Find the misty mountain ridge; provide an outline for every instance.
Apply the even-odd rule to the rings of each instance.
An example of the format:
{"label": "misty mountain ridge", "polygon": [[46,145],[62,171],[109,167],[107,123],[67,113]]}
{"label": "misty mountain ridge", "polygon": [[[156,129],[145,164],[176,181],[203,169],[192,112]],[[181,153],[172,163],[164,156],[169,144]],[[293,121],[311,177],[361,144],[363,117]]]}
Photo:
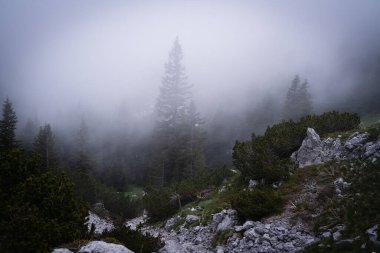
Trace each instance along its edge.
{"label": "misty mountain ridge", "polygon": [[335,2],[271,1],[209,1],[197,2],[164,0],[159,2],[87,1],[53,2],[42,0],[34,3],[25,1],[0,3],[0,31],[3,38],[0,43],[0,98],[3,103],[0,125],[0,251],[5,253],[32,252],[141,252],[218,252],[380,252],[379,227],[380,102],[379,4],[376,0]]}

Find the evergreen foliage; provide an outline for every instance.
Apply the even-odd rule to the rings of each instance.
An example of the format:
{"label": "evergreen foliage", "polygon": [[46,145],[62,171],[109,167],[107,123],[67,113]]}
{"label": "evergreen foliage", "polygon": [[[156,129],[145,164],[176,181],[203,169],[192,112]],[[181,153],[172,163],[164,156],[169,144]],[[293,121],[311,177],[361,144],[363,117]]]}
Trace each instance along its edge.
{"label": "evergreen foliage", "polygon": [[203,140],[205,136],[201,126],[203,122],[199,115],[194,104],[191,99],[191,87],[188,83],[185,73],[185,69],[182,63],[183,55],[181,46],[177,38],[174,43],[173,47],[169,54],[169,59],[165,66],[165,74],[162,80],[162,84],[156,106],[156,112],[157,118],[153,136],[154,148],[153,153],[153,157],[149,174],[149,182],[152,186],[159,187],[167,186],[172,182],[180,181],[186,177],[191,176],[204,167],[203,146]]}
{"label": "evergreen foliage", "polygon": [[277,191],[270,189],[264,188],[260,189],[258,188],[251,191],[241,191],[237,192],[231,200],[231,205],[233,209],[237,210],[239,218],[243,221],[248,220],[259,220],[263,218],[281,211],[284,201]]}
{"label": "evergreen foliage", "polygon": [[47,170],[51,168],[54,168],[57,163],[57,159],[56,154],[54,148],[54,137],[51,129],[50,124],[46,124],[44,127],[40,127],[40,129],[34,141],[34,153],[36,158],[38,162],[38,166],[43,169]]}
{"label": "evergreen foliage", "polygon": [[2,204],[0,211],[0,251],[5,253],[10,252],[14,253],[21,252],[50,252],[53,247],[59,244],[83,237],[85,232],[85,228],[84,224],[87,213],[86,205],[75,197],[72,184],[66,175],[55,175],[48,171],[41,172],[36,166],[34,162],[24,156],[21,150],[14,149],[9,151],[7,155],[0,160],[0,201]]}
{"label": "evergreen foliage", "polygon": [[88,152],[88,128],[86,122],[82,119],[80,127],[76,137],[76,143],[77,145],[75,157],[75,162],[76,166],[79,171],[84,174],[89,173],[89,172],[91,168],[91,164]]}
{"label": "evergreen foliage", "polygon": [[247,181],[251,178],[262,182],[268,184],[286,179],[288,175],[289,161],[290,155],[299,148],[306,134],[306,129],[310,127],[314,128],[320,135],[340,131],[345,131],[357,128],[360,122],[360,118],[357,114],[343,113],[333,111],[318,115],[309,115],[296,122],[292,120],[284,121],[267,128],[266,133],[262,136],[257,136],[253,133],[250,141],[242,142],[236,141],[233,151],[233,162],[237,169],[241,170],[243,180]]}
{"label": "evergreen foliage", "polygon": [[173,215],[178,209],[177,202],[172,200],[172,195],[171,190],[163,188],[158,189],[153,189],[149,190],[144,198],[144,205],[148,213],[149,219],[152,222],[160,221]]}
{"label": "evergreen foliage", "polygon": [[4,103],[3,106],[2,114],[2,118],[0,122],[0,147],[2,151],[8,150],[16,146],[16,142],[15,133],[17,121],[17,117],[12,105],[11,101],[7,98]]}
{"label": "evergreen foliage", "polygon": [[284,119],[298,119],[302,117],[312,113],[312,105],[311,96],[308,90],[309,87],[306,79],[302,84],[298,75],[296,75],[292,82],[291,86],[288,90],[285,102],[283,116]]}

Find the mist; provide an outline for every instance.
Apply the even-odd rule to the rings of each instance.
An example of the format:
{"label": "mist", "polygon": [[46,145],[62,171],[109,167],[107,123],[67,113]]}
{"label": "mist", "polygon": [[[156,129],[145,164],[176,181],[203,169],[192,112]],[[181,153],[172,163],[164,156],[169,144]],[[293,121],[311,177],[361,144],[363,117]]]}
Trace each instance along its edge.
{"label": "mist", "polygon": [[[0,6],[0,71],[1,99],[8,97],[12,100],[19,119],[18,130],[22,129],[28,118],[34,119],[40,124],[51,123],[55,129],[67,134],[78,128],[82,117],[87,120],[94,136],[125,133],[149,133],[153,124],[152,116],[169,51],[177,36],[182,46],[188,82],[193,85],[193,98],[207,125],[221,112],[234,118],[246,118],[245,113],[256,110],[270,96],[280,109],[287,90],[296,73],[309,82],[315,112],[344,107],[355,88],[359,87],[364,66],[373,59],[373,55],[379,55],[380,35],[380,4],[377,0],[353,1],[154,1],[1,1]],[[376,93],[379,87],[371,85]],[[227,124],[231,118],[225,118]]]}

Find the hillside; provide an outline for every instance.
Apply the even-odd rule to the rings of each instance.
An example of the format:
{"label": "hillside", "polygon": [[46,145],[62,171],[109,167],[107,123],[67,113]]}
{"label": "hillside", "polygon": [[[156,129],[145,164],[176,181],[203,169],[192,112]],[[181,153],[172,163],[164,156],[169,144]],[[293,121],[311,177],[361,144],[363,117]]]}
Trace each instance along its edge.
{"label": "hillside", "polygon": [[[141,234],[151,235],[161,240],[160,253],[185,252],[313,252],[380,252],[380,240],[378,236],[380,201],[380,151],[379,124],[375,122],[349,131],[332,132],[320,137],[314,129],[308,128],[300,146],[291,154],[289,174],[285,179],[268,184],[252,179],[244,184],[243,175],[239,170],[225,168],[184,183],[171,189],[181,196],[189,195],[193,191],[198,191],[198,197],[186,204],[184,197],[174,198],[174,202],[183,200],[184,204],[179,210],[170,205],[160,207],[164,210],[148,208],[148,215],[131,220],[125,224]],[[149,211],[156,216],[149,217]],[[165,216],[159,216],[162,211]]]}

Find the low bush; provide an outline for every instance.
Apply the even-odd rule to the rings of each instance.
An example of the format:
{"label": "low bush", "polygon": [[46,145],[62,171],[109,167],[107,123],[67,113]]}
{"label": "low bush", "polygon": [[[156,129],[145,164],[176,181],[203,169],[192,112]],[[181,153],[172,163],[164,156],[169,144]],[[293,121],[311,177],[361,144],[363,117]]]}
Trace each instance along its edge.
{"label": "low bush", "polygon": [[265,217],[272,215],[281,211],[284,203],[284,201],[279,193],[275,190],[268,188],[258,188],[251,191],[240,191],[235,194],[234,195],[231,200],[231,205],[238,213],[239,218],[243,221],[248,220],[259,220]]}
{"label": "low bush", "polygon": [[302,142],[306,135],[306,129],[309,127],[314,128],[320,135],[340,131],[345,131],[358,128],[360,121],[358,114],[342,113],[333,111],[318,115],[310,115],[302,118],[296,122],[291,120],[282,122],[267,128],[266,133],[262,136],[257,136],[253,133],[250,141],[242,142],[237,141],[233,149],[233,165],[242,172],[242,179],[246,182],[250,179],[254,179],[269,184],[286,179],[290,165],[289,156],[301,146]]}
{"label": "low bush", "polygon": [[149,190],[144,198],[144,204],[145,208],[148,213],[150,223],[151,222],[155,222],[163,220],[171,216],[177,212],[178,208],[177,202],[172,197],[173,193],[167,189],[163,188],[159,189],[153,189]]}

